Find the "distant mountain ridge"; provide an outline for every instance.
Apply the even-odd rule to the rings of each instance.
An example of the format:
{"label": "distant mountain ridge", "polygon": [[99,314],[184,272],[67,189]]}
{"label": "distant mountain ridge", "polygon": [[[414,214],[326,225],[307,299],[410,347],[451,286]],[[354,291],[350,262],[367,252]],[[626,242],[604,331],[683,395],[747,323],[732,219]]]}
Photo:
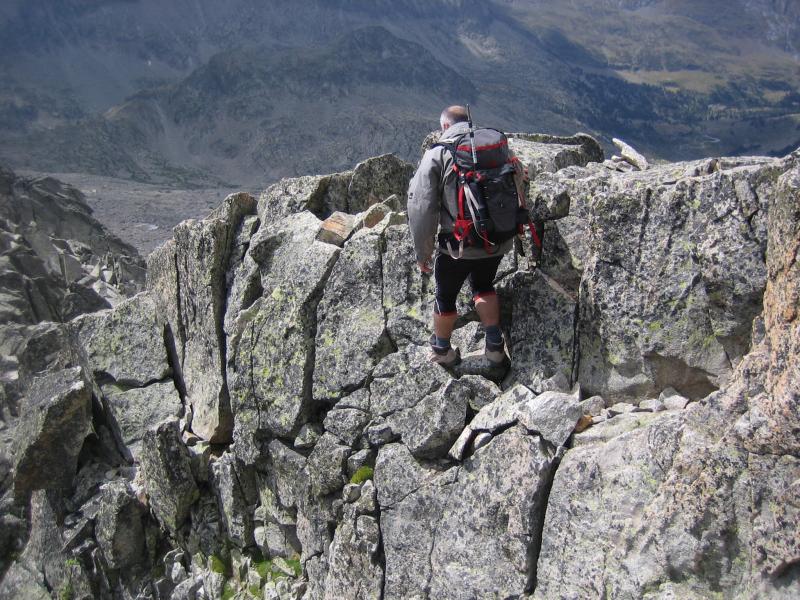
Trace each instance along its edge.
{"label": "distant mountain ridge", "polygon": [[57,1],[7,2],[0,11],[0,74],[5,82],[0,89],[0,156],[15,167],[44,171],[73,171],[179,183],[261,183],[279,176],[335,170],[377,153],[393,151],[410,161],[416,157],[418,140],[436,124],[436,115],[444,104],[471,101],[480,123],[516,130],[539,130],[562,135],[585,129],[608,143],[612,137],[625,137],[650,155],[673,160],[713,154],[782,154],[800,144],[800,93],[798,10],[796,3],[774,0],[691,2],[684,0],[584,0],[545,2],[540,0],[334,1],[305,0],[279,4],[242,0],[221,4],[205,0],[177,0],[164,7],[153,0]]}

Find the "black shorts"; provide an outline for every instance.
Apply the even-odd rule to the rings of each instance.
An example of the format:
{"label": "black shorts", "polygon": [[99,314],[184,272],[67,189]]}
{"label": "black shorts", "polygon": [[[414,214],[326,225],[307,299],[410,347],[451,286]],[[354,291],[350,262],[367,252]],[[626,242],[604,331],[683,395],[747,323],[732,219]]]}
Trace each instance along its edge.
{"label": "black shorts", "polygon": [[477,299],[483,296],[495,295],[494,282],[498,268],[502,260],[503,255],[481,259],[454,259],[446,254],[438,253],[434,263],[434,276],[436,287],[435,313],[446,316],[456,314],[456,299],[465,280],[469,277],[473,298]]}

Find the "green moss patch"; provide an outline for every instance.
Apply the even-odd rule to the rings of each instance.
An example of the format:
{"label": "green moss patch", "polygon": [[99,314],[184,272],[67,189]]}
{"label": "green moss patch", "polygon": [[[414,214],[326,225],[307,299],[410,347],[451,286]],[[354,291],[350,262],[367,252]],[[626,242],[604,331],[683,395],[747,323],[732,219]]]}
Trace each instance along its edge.
{"label": "green moss patch", "polygon": [[355,484],[360,484],[367,480],[373,479],[374,472],[373,468],[368,466],[362,466],[353,474],[349,482]]}

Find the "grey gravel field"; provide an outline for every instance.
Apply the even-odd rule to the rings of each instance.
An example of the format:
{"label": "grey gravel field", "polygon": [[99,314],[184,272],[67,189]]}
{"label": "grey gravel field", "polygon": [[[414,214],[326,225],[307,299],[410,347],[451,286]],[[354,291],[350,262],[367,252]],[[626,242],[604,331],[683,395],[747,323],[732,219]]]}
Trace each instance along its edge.
{"label": "grey gravel field", "polygon": [[22,175],[33,177],[50,176],[65,182],[79,189],[84,195],[96,218],[123,240],[132,245],[144,256],[172,237],[172,228],[183,220],[192,218],[201,219],[221,203],[228,194],[238,191],[256,191],[236,188],[179,189],[160,184],[153,184],[88,174],[72,173],[40,173],[33,171],[18,171]]}

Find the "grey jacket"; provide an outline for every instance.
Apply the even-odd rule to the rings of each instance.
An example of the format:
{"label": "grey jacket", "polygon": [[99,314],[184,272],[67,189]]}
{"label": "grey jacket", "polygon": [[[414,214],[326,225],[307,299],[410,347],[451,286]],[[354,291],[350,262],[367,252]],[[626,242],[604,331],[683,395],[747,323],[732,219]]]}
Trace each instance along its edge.
{"label": "grey jacket", "polygon": [[[458,213],[457,198],[457,179],[452,170],[453,160],[449,151],[441,147],[434,147],[424,153],[418,168],[409,185],[407,206],[409,225],[414,244],[417,261],[422,262],[432,258],[436,243],[435,239],[439,229],[443,232],[452,232],[455,217]],[[463,259],[478,259],[505,254],[513,248],[513,238],[499,245],[496,251],[490,255],[481,247],[464,248]],[[453,141],[458,136],[468,132],[468,124],[463,122],[452,125],[442,136],[440,141],[445,142]]]}

